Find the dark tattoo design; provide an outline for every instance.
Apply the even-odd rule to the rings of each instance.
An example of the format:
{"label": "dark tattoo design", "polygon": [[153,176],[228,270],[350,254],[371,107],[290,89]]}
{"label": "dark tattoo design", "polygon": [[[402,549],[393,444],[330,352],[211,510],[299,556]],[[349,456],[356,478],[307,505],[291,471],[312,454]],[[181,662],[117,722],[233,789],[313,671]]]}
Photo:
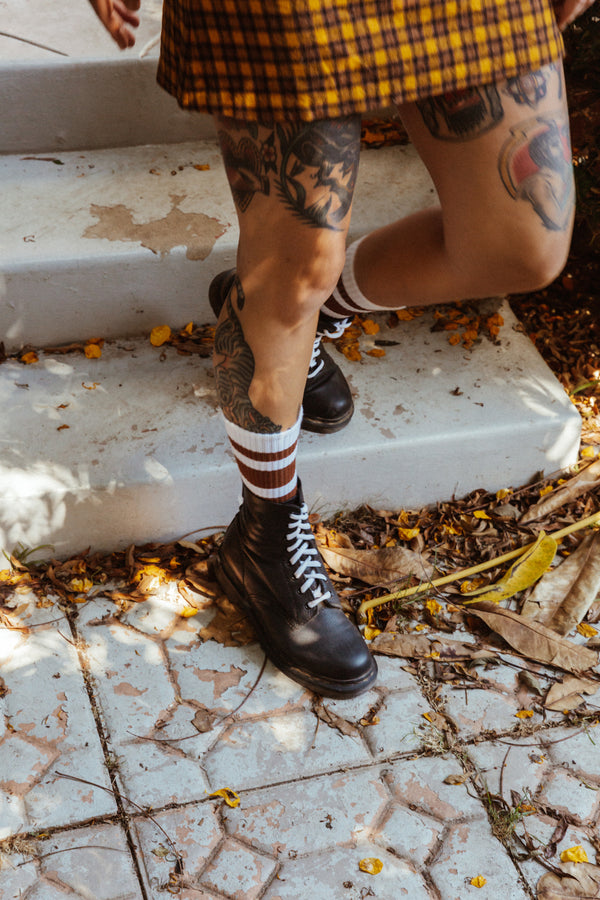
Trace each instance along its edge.
{"label": "dark tattoo design", "polygon": [[499,92],[494,85],[474,87],[448,93],[417,102],[417,106],[430,133],[437,139],[451,141],[463,141],[476,138],[493,128],[502,120],[504,113]]}
{"label": "dark tattoo design", "polygon": [[557,82],[557,98],[562,100],[563,90],[562,68],[556,63],[551,63],[537,71],[508,79],[502,93],[511,97],[518,105],[526,105],[533,109],[537,108],[540,102],[547,97],[551,81],[555,74]]}
{"label": "dark tattoo design", "polygon": [[[220,129],[219,138],[224,162],[236,205],[241,212],[245,212],[257,192],[269,196],[273,177],[277,191],[287,208],[306,222],[315,227],[339,230],[350,211],[357,176],[360,148],[360,116],[351,116],[342,119],[291,126],[278,124],[271,130],[252,122],[247,125],[229,122]],[[232,130],[243,131],[243,136],[236,140],[232,135]]]}
{"label": "dark tattoo design", "polygon": [[357,176],[360,147],[360,120],[357,115],[343,119],[319,122],[304,126],[295,131],[279,126],[277,130],[282,154],[278,185],[280,194],[290,210],[313,226],[337,230],[350,211]]}
{"label": "dark tattoo design", "polygon": [[247,209],[252,199],[258,191],[268,195],[270,191],[270,184],[268,176],[264,174],[264,168],[259,145],[248,137],[243,137],[236,144],[230,134],[225,131],[219,131],[219,138],[223,160],[236,206],[243,212]]}
{"label": "dark tattoo design", "polygon": [[511,129],[511,136],[503,146],[499,160],[499,171],[505,187],[513,198],[528,200],[547,229],[555,231],[565,230],[569,226],[574,200],[574,181],[572,169],[568,121],[558,117],[554,119],[542,115],[528,120]]}
{"label": "dark tattoo design", "polygon": [[255,363],[251,349],[245,339],[240,321],[234,309],[234,302],[240,310],[245,302],[244,295],[240,280],[236,277],[225,303],[227,316],[216,328],[214,344],[216,387],[220,405],[226,418],[240,427],[250,431],[262,433],[279,433],[281,428],[255,409],[249,398],[249,391],[254,373]]}

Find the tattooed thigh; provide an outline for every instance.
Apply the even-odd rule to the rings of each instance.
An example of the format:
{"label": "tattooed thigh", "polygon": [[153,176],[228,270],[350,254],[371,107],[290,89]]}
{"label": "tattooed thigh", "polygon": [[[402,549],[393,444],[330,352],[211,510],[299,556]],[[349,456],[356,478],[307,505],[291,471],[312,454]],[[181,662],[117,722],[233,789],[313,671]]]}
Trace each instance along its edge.
{"label": "tattooed thigh", "polygon": [[537,71],[514,77],[503,83],[471,87],[428,98],[416,104],[424,122],[432,136],[440,140],[459,142],[477,138],[499,125],[505,118],[507,102],[535,109],[547,98],[561,99],[563,95],[563,78],[561,65],[553,63]]}
{"label": "tattooed thigh", "polygon": [[360,116],[308,123],[276,124],[271,127],[256,123],[243,123],[221,117],[217,121],[221,151],[235,203],[239,213],[245,213],[258,193],[281,203],[295,216],[313,227],[342,231],[350,211],[358,168],[360,144]]}
{"label": "tattooed thigh", "polygon": [[532,117],[510,127],[510,135],[504,144],[499,155],[498,168],[505,189],[515,200],[528,202],[534,209],[544,226],[550,231],[566,231],[570,226],[575,192],[569,134],[569,125],[566,112],[559,111],[553,115],[547,114]]}

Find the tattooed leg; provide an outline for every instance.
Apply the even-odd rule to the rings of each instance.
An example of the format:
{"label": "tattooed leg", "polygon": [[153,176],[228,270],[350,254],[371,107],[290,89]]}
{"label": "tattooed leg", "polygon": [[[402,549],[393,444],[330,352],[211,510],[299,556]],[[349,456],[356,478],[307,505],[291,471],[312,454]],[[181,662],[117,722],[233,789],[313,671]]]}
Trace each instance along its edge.
{"label": "tattooed leg", "polygon": [[312,350],[319,308],[335,285],[344,262],[345,244],[358,165],[360,138],[360,118],[352,117],[309,124],[267,126],[221,118],[216,121],[223,159],[238,216],[240,228],[235,284],[220,316],[215,339],[214,364],[218,397],[227,419],[245,429],[267,433],[290,428],[297,420]]}
{"label": "tattooed leg", "polygon": [[400,108],[403,121],[435,184],[440,203],[370,234],[357,248],[353,274],[361,292],[374,304],[390,307],[432,304],[536,289],[554,279],[564,265],[569,247],[573,215],[574,193],[562,64],[558,62],[501,84],[469,89]]}

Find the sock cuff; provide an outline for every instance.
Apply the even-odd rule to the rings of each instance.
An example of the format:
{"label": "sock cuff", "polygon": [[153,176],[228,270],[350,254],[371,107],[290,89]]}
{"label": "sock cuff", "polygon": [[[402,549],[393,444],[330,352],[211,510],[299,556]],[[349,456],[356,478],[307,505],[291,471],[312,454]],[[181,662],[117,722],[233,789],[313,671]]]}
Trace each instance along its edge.
{"label": "sock cuff", "polygon": [[[337,304],[350,315],[362,312],[390,312],[392,307],[377,305],[368,300],[359,288],[356,280],[354,263],[357,249],[367,235],[355,240],[347,249],[345,264],[340,278],[332,296]],[[327,309],[326,303],[325,308],[329,315],[333,315]],[[399,309],[404,307],[398,306],[392,308]],[[334,315],[340,316],[339,312]]]}
{"label": "sock cuff", "polygon": [[297,442],[303,415],[301,407],[297,421],[293,426],[280,432],[270,433],[255,432],[244,429],[229,420],[221,413],[227,434],[231,441],[237,445],[244,451],[260,456],[268,456],[272,457],[290,450]]}

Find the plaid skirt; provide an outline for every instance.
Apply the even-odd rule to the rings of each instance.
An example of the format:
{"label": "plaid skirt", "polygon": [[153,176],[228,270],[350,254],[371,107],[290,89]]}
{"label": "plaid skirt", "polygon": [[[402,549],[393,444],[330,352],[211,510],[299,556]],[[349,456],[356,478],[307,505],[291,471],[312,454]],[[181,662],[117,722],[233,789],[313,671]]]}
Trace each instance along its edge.
{"label": "plaid skirt", "polygon": [[356,113],[498,81],[538,69],[562,56],[562,41],[550,0],[164,0],[161,48],[157,82],[177,99],[181,107],[252,121],[316,120]]}

